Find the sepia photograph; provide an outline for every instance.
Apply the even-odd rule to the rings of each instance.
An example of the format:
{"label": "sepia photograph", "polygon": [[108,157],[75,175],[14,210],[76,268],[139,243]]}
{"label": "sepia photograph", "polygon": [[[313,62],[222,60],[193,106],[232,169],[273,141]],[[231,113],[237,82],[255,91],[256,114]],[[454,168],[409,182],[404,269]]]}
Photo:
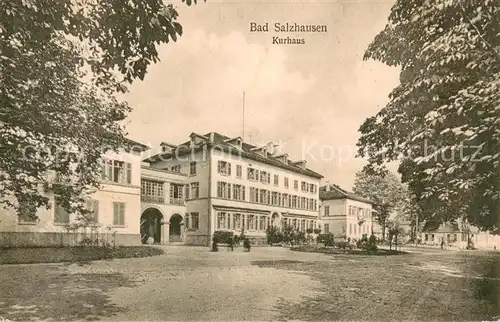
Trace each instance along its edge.
{"label": "sepia photograph", "polygon": [[500,0],[0,0],[0,321],[500,321]]}

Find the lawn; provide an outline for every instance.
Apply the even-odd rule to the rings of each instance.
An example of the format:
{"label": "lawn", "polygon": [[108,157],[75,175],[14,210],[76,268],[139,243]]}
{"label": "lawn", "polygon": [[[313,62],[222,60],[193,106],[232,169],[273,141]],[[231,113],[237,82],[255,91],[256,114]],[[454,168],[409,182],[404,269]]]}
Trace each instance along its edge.
{"label": "lawn", "polygon": [[304,273],[321,283],[320,293],[312,297],[306,297],[299,303],[280,300],[277,306],[282,315],[279,319],[288,320],[410,320],[428,321],[445,320],[498,320],[500,316],[500,256],[496,254],[484,254],[470,253],[435,255],[382,256],[336,255],[324,254],[330,260],[313,262],[296,260],[292,261],[286,260],[256,261],[253,264],[263,268],[275,268],[285,271],[295,271]]}
{"label": "lawn", "polygon": [[133,258],[110,261],[95,261],[88,265],[71,264],[65,265],[0,265],[0,321],[4,318],[15,320],[45,319],[54,320],[84,320],[101,319],[109,321],[219,320],[228,321],[255,320],[302,320],[306,321],[331,320],[435,321],[444,320],[498,320],[500,315],[500,257],[498,253],[437,251],[421,253],[415,252],[399,256],[374,256],[359,254],[332,254],[294,251],[279,247],[254,247],[251,252],[233,251],[211,252],[209,247],[172,246],[164,255],[138,259]]}
{"label": "lawn", "polygon": [[107,260],[117,258],[133,258],[154,256],[164,254],[163,250],[158,248],[145,246],[124,246],[115,248],[107,247],[44,247],[22,248],[0,248],[0,265],[5,264],[22,264],[45,263],[74,262],[85,263],[96,260]]}

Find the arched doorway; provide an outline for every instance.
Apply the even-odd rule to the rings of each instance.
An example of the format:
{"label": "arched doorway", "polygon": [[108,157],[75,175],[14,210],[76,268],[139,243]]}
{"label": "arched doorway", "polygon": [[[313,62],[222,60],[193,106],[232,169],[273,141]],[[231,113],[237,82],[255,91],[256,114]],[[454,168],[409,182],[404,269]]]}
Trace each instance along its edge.
{"label": "arched doorway", "polygon": [[172,215],[169,222],[170,222],[169,229],[169,241],[172,242],[181,242],[182,240],[181,231],[181,227],[183,219],[182,215],[177,214],[173,214],[175,215]]}
{"label": "arched doorway", "polygon": [[158,209],[154,208],[148,208],[142,213],[140,221],[140,228],[141,240],[142,244],[147,244],[150,237],[152,237],[156,245],[161,243],[161,227],[163,219],[163,215]]}

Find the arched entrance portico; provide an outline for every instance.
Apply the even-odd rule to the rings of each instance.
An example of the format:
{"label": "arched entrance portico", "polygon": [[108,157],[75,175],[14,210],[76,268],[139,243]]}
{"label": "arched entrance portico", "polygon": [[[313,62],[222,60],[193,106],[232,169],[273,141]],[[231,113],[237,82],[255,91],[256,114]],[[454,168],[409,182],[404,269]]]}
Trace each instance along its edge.
{"label": "arched entrance portico", "polygon": [[147,208],[142,214],[140,220],[140,228],[141,240],[142,244],[147,244],[151,236],[155,244],[160,244],[162,239],[162,228],[163,216],[161,212],[155,208]]}
{"label": "arched entrance portico", "polygon": [[182,231],[181,227],[183,223],[183,218],[181,215],[177,214],[173,214],[170,218],[169,223],[169,242],[182,242]]}

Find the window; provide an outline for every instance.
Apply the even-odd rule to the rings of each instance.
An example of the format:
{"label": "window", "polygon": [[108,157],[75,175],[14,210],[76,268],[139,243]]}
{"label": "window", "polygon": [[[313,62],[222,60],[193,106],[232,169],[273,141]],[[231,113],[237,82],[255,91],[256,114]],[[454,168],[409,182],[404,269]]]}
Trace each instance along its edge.
{"label": "window", "polygon": [[257,188],[251,187],[250,190],[250,202],[254,202],[255,203],[259,202],[259,192]]}
{"label": "window", "polygon": [[305,205],[305,197],[301,197],[301,201],[300,206],[301,209],[305,209],[306,208]]}
{"label": "window", "polygon": [[276,192],[272,192],[272,196],[271,205],[279,205],[278,202],[278,193]]}
{"label": "window", "polygon": [[194,212],[192,213],[191,214],[190,229],[197,230],[199,229],[199,213],[195,212]]}
{"label": "window", "polygon": [[255,216],[253,215],[249,215],[248,214],[247,219],[248,217],[247,222],[248,220],[247,225],[247,229],[250,230],[254,230],[255,228]]}
{"label": "window", "polygon": [[314,193],[315,191],[315,185],[314,184],[310,184],[309,187],[309,192]]}
{"label": "window", "polygon": [[197,165],[196,161],[192,161],[194,162],[190,162],[190,175],[195,175],[197,174],[197,170],[196,165]]}
{"label": "window", "polygon": [[294,180],[294,190],[298,190],[298,180]]}
{"label": "window", "polygon": [[307,192],[308,184],[305,182],[301,182],[301,191],[303,192]]}
{"label": "window", "polygon": [[286,176],[284,179],[284,184],[285,188],[288,188],[289,186],[289,180]]}
{"label": "window", "polygon": [[267,195],[268,191],[264,189],[260,189],[260,197],[259,202],[263,204],[265,204],[267,200]]}
{"label": "window", "polygon": [[181,172],[181,166],[179,165],[174,165],[176,166],[172,166],[171,169],[172,172]]}
{"label": "window", "polygon": [[352,224],[349,224],[349,235],[353,234],[352,233]]}
{"label": "window", "polygon": [[86,209],[91,211],[90,222],[94,223],[98,223],[99,221],[99,201],[97,200],[87,200],[86,203]]}
{"label": "window", "polygon": [[289,205],[288,194],[283,194],[283,206],[285,207],[289,207]]}
{"label": "window", "polygon": [[260,179],[261,183],[269,184],[270,182],[270,173],[264,172],[266,171],[261,171],[260,174]]}
{"label": "window", "polygon": [[220,174],[227,175],[231,175],[231,165],[229,162],[223,161],[218,161],[218,173]]}
{"label": "window", "polygon": [[329,233],[329,224],[324,224],[324,233],[327,234]]}
{"label": "window", "polygon": [[113,202],[113,225],[116,226],[125,226],[125,203],[123,202]]}
{"label": "window", "polygon": [[301,226],[300,228],[303,232],[305,229],[305,220],[301,220]]}
{"label": "window", "polygon": [[191,199],[194,199],[199,198],[199,182],[193,182],[195,183],[191,183]]}
{"label": "window", "polygon": [[233,229],[237,230],[241,229],[241,214],[233,214]]}
{"label": "window", "polygon": [[114,160],[103,160],[103,168],[101,176],[104,181],[112,182],[116,183],[125,184],[131,184],[131,175],[132,171],[130,163]]}
{"label": "window", "polygon": [[63,208],[61,204],[61,200],[59,197],[55,197],[54,202],[55,205],[54,210],[54,223],[57,224],[68,224],[70,220],[69,219],[69,213]]}
{"label": "window", "polygon": [[[425,234],[424,236],[424,240],[427,241],[428,241],[428,234]],[[466,239],[461,239],[464,240]]]}
{"label": "window", "polygon": [[247,170],[247,174],[248,180],[254,181],[258,181],[259,179],[259,171],[253,168],[248,168]]}
{"label": "window", "polygon": [[324,214],[325,216],[329,216],[330,212],[329,213],[329,209],[330,211],[329,206],[325,206],[324,209]]}
{"label": "window", "polygon": [[218,217],[217,225],[218,229],[226,229],[226,221],[227,213],[225,212],[220,212],[219,211],[217,219]]}
{"label": "window", "polygon": [[164,184],[161,182],[152,181],[146,180],[141,180],[141,199],[146,202],[154,202],[163,203],[164,201]]}
{"label": "window", "polygon": [[264,216],[260,216],[259,221],[260,219],[259,226],[259,230],[266,230],[266,217]]}
{"label": "window", "polygon": [[292,196],[292,208],[297,208],[297,196]]}
{"label": "window", "polygon": [[242,177],[242,166],[240,165],[236,165],[236,175],[239,179],[240,178]]}
{"label": "window", "polygon": [[279,185],[279,176],[275,174],[274,177],[274,185]]}
{"label": "window", "polygon": [[171,183],[170,186],[170,202],[174,204],[182,204],[184,201],[184,185],[179,184],[175,184]]}
{"label": "window", "polygon": [[231,198],[231,184],[224,182],[217,182],[217,196],[218,198],[229,199]]}
{"label": "window", "polygon": [[244,201],[245,199],[245,186],[239,185],[233,185],[233,199],[236,200]]}

